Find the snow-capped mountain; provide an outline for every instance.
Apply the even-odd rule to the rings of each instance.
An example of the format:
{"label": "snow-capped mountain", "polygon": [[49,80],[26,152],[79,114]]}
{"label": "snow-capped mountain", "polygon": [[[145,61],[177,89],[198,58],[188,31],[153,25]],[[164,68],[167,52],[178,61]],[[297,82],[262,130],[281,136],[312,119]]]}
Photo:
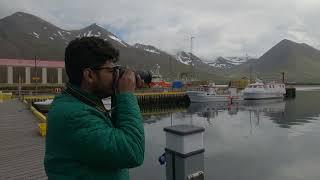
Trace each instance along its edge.
{"label": "snow-capped mountain", "polygon": [[101,26],[97,24],[92,24],[84,28],[77,30],[66,30],[56,26],[34,15],[22,12],[18,12],[0,19],[0,58],[11,59],[32,59],[36,58],[42,60],[57,60],[63,61],[65,49],[68,43],[72,40],[81,37],[90,37],[92,36],[99,37],[111,43],[120,53],[119,62],[117,63],[136,69],[148,70],[153,69],[156,65],[161,67],[160,73],[165,76],[176,77],[179,73],[188,71],[189,67],[175,59],[175,56],[165,52],[153,46],[140,44],[137,44],[133,46],[127,43],[115,34],[105,29]]}
{"label": "snow-capped mountain", "polygon": [[247,56],[245,57],[218,57],[213,60],[205,60],[203,61],[213,67],[223,69],[227,69],[232,68],[236,66],[240,65],[248,61],[248,60],[257,59],[252,57]]}
{"label": "snow-capped mountain", "polygon": [[149,45],[146,45],[137,43],[132,46],[136,48],[143,49],[145,51],[156,54],[159,54],[163,52],[159,49],[153,46]]}
{"label": "snow-capped mountain", "polygon": [[65,47],[70,41],[78,37],[88,37],[93,36],[100,37],[113,44],[117,48],[130,46],[112,33],[106,30],[102,27],[96,24],[94,24],[79,30],[65,30],[54,25],[34,15],[22,12],[17,12],[0,20],[0,49],[1,47],[0,57],[7,58],[23,58],[32,59],[36,56],[39,58],[56,60],[63,59]]}
{"label": "snow-capped mountain", "polygon": [[177,61],[178,61],[184,64],[189,65],[198,66],[196,65],[204,64],[204,63],[201,58],[200,58],[193,54],[188,52],[181,51],[177,53],[176,56]]}
{"label": "snow-capped mountain", "polygon": [[102,38],[110,43],[120,51],[120,59],[119,63],[136,69],[151,70],[156,64],[161,67],[161,73],[170,77],[177,77],[180,72],[191,72],[191,65],[198,74],[205,78],[212,79],[219,78],[224,79],[228,78],[226,74],[232,74],[232,77],[244,77],[248,72],[249,67],[251,67],[265,77],[278,77],[279,72],[286,71],[291,81],[308,82],[319,82],[320,76],[318,72],[320,65],[319,61],[320,51],[305,44],[296,43],[289,40],[284,40],[273,47],[260,58],[246,57],[221,57],[209,59],[200,58],[190,53],[184,52],[180,52],[174,55],[165,52],[153,46],[140,44],[131,45],[127,43],[115,34],[110,32],[97,24],[93,24],[80,30],[65,30],[54,25],[36,16],[22,12],[18,12],[6,17],[0,19],[0,58],[13,59],[34,59],[57,60],[63,61],[65,48],[70,41],[78,37],[83,37],[94,36]]}
{"label": "snow-capped mountain", "polygon": [[101,26],[95,23],[87,27],[80,30],[75,31],[73,32],[78,35],[75,37],[91,37],[93,36],[102,38],[107,41],[111,41],[111,42],[115,43],[120,46],[126,47],[130,46],[128,44],[119,38],[115,35],[108,31],[107,31]]}
{"label": "snow-capped mountain", "polygon": [[187,52],[181,51],[176,54],[176,60],[180,62],[187,65],[194,65],[194,66],[206,64],[211,66],[212,67],[220,69],[229,69],[242,64],[248,61],[249,60],[256,59],[258,58],[248,57],[250,56],[242,57],[219,57],[215,58],[212,60],[201,58],[198,57],[193,54]]}

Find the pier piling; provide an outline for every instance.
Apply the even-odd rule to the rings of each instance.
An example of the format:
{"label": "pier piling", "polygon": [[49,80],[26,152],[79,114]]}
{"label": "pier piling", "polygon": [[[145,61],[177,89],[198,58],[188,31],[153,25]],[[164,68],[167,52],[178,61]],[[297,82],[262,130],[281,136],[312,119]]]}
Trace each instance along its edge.
{"label": "pier piling", "polygon": [[292,87],[287,87],[286,90],[285,98],[295,98],[296,96],[296,88]]}
{"label": "pier piling", "polygon": [[204,152],[203,135],[205,128],[192,125],[177,125],[164,128],[164,130],[166,133],[166,146],[165,153],[167,165],[166,166],[166,174],[167,180],[203,180],[204,178]]}

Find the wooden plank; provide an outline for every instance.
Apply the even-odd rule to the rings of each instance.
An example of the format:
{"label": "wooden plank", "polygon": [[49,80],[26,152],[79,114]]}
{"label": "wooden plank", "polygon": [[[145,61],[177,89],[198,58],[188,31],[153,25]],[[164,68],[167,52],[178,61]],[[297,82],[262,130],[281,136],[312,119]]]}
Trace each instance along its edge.
{"label": "wooden plank", "polygon": [[44,169],[43,162],[45,146],[45,139],[39,136],[38,132],[37,123],[37,119],[33,115],[26,107],[23,103],[17,100],[11,100],[0,103],[0,144],[1,142],[0,150],[0,179],[7,179],[11,180],[16,179],[47,179]]}

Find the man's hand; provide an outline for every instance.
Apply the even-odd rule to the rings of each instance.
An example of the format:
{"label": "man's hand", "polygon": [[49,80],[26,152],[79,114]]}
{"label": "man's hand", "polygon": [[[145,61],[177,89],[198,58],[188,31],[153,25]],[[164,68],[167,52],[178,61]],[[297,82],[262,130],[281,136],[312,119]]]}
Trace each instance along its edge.
{"label": "man's hand", "polygon": [[136,87],[138,88],[142,88],[144,86],[144,82],[139,75],[136,75]]}
{"label": "man's hand", "polygon": [[118,82],[118,91],[121,92],[134,92],[134,91],[136,87],[136,80],[135,73],[133,71],[129,70],[125,70],[124,74],[121,77]]}

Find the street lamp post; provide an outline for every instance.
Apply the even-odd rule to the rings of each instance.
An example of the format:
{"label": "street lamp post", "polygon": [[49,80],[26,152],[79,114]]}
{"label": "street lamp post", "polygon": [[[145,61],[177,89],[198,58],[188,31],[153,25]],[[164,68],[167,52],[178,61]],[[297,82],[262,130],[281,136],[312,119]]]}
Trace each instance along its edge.
{"label": "street lamp post", "polygon": [[37,83],[38,77],[37,68],[36,55],[34,61],[35,59],[35,90],[36,96],[38,91],[37,88]]}
{"label": "street lamp post", "polygon": [[194,65],[195,65],[192,60],[192,55],[193,51],[192,53],[193,49],[193,39],[196,37],[192,36],[191,35],[190,42],[190,59],[192,67],[192,72],[194,77],[195,75],[195,69]]}

